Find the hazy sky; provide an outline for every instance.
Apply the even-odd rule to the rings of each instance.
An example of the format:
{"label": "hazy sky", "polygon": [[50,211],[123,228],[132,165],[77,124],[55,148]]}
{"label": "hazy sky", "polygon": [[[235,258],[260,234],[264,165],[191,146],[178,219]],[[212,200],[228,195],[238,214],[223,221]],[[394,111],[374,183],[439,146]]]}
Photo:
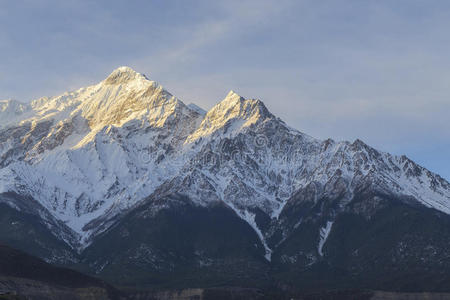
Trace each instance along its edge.
{"label": "hazy sky", "polygon": [[0,99],[14,98],[25,102],[45,95],[50,96],[100,81],[118,66],[127,65],[157,81],[186,103],[194,102],[207,109],[219,101],[232,89],[245,97],[262,99],[271,111],[292,126],[315,137],[353,140],[358,137],[379,149],[397,154],[404,154],[450,180],[450,1],[410,0],[329,0],[293,1],[287,0],[191,1],[111,1],[40,1],[0,0]]}

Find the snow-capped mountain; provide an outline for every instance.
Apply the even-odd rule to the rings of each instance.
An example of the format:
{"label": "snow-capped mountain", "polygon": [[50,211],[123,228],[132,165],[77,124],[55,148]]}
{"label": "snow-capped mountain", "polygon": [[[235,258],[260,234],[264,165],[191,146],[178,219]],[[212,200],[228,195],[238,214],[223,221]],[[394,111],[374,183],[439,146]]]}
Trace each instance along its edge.
{"label": "snow-capped mountain", "polygon": [[21,120],[26,118],[30,116],[31,112],[31,108],[29,105],[21,103],[18,100],[0,100],[0,129],[7,126],[12,124],[17,123]]}
{"label": "snow-capped mountain", "polygon": [[107,220],[132,207],[162,187],[188,195],[199,205],[207,205],[215,201],[225,202],[253,227],[264,241],[264,237],[254,220],[253,209],[259,208],[275,220],[296,192],[313,184],[316,196],[341,193],[340,208],[352,200],[354,190],[365,182],[385,193],[411,197],[426,206],[450,213],[450,186],[448,182],[404,157],[399,157],[377,151],[358,140],[353,143],[318,140],[292,129],[270,113],[260,100],[245,99],[232,91],[206,114],[196,105],[186,105],[155,82],[127,67],[120,67],[100,83],[55,97],[38,99],[27,105],[12,101],[0,101],[2,132],[0,142],[0,192],[11,192],[32,197],[45,207],[55,218],[62,221],[79,236],[81,245],[86,246],[94,231],[88,225],[95,220]]}
{"label": "snow-capped mountain", "polygon": [[[250,243],[262,246],[261,253],[267,262],[275,258],[275,263],[311,266],[327,257],[327,243],[339,229],[339,218],[349,213],[361,217],[368,222],[377,218],[377,213],[389,207],[391,199],[410,207],[428,208],[450,215],[450,184],[439,176],[416,164],[404,156],[397,156],[375,150],[361,141],[345,142],[315,139],[286,125],[283,121],[271,114],[260,100],[244,98],[232,91],[208,112],[193,104],[186,105],[155,82],[127,67],[120,67],[100,83],[55,97],[35,99],[29,105],[10,100],[0,102],[0,196],[0,201],[13,209],[37,215],[56,238],[78,252],[95,253],[98,242],[116,234],[125,239],[132,230],[123,224],[157,217],[159,212],[169,210],[181,203],[189,203],[200,210],[223,206],[251,228],[258,241]],[[175,263],[152,244],[143,242],[125,251],[127,258],[142,259],[158,270],[162,268],[156,261],[164,261],[164,268],[173,270]],[[98,274],[115,259],[96,256],[88,263]],[[212,258],[196,249],[195,256],[201,266],[208,265]],[[288,246],[300,234],[304,234],[309,246]],[[73,261],[75,254],[67,256]]]}

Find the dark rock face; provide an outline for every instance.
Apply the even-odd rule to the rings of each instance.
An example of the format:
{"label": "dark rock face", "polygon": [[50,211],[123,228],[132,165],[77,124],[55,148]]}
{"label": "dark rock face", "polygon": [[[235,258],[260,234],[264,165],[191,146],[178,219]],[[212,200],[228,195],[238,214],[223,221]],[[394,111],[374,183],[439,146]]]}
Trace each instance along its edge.
{"label": "dark rock face", "polygon": [[40,260],[21,252],[5,246],[0,245],[0,300],[3,295],[9,295],[13,300],[14,294],[19,299],[82,299],[118,299],[122,296],[120,293],[105,283],[99,280],[68,269],[58,268],[50,265]]}
{"label": "dark rock face", "polygon": [[335,220],[327,240],[323,248],[323,256],[318,255],[312,245],[317,245],[317,237],[310,232],[317,232],[322,225],[312,220],[303,225],[279,246],[274,255],[273,263],[282,282],[290,282],[292,287],[301,290],[309,290],[353,288],[374,289],[401,291],[447,291],[450,283],[450,262],[447,249],[449,245],[450,237],[449,224],[450,218],[446,215],[431,209],[414,208],[399,202],[391,202],[375,214],[369,219],[356,213],[346,212],[339,215]]}
{"label": "dark rock face", "polygon": [[[67,259],[60,255],[56,263],[65,264],[103,278],[114,284],[138,287],[181,288],[225,286],[256,287],[265,290],[280,290],[291,294],[320,292],[324,289],[367,289],[415,292],[426,291],[446,292],[450,284],[450,217],[442,212],[420,206],[405,204],[403,200],[367,192],[356,196],[346,209],[340,211],[332,205],[328,207],[324,203],[334,202],[324,198],[309,202],[306,190],[302,197],[296,197],[288,211],[284,212],[277,221],[272,220],[262,212],[257,212],[259,226],[271,236],[269,244],[273,252],[270,263],[264,257],[264,247],[255,231],[232,210],[223,204],[200,208],[183,195],[170,195],[162,200],[149,198],[146,202],[120,218],[88,247],[79,254],[56,240],[38,221],[21,217],[19,213],[6,206],[1,210],[3,216],[2,239],[8,243],[41,256],[63,252]],[[334,218],[331,228],[320,252],[320,232],[330,218]],[[25,227],[27,231],[13,229],[6,225]],[[6,232],[12,232],[17,236],[6,239]],[[24,276],[24,274],[7,274],[9,276]],[[163,202],[164,209],[155,208]]]}
{"label": "dark rock face", "polygon": [[[320,255],[318,248],[321,230],[324,226],[326,215],[312,213],[316,209],[312,206],[304,208],[305,216],[302,222],[290,230],[282,229],[295,221],[286,216],[278,223],[274,222],[266,224],[268,232],[283,232],[283,238],[274,239],[272,259],[269,263],[264,257],[264,248],[254,230],[230,209],[222,205],[205,208],[193,205],[188,198],[180,195],[172,195],[163,200],[167,207],[155,211],[156,203],[151,199],[124,216],[79,255],[78,267],[116,284],[140,287],[164,287],[168,288],[211,287],[219,285],[256,287],[271,290],[281,289],[291,293],[316,292],[326,289],[371,289],[414,292],[425,291],[447,291],[450,281],[450,256],[448,252],[450,237],[450,217],[433,209],[406,205],[402,201],[372,195],[372,199],[377,197],[379,205],[369,216],[365,212],[368,208],[361,209],[365,200],[373,205],[371,198],[356,199],[347,210],[334,216],[334,221]],[[320,200],[316,204],[322,208]]]}
{"label": "dark rock face", "polygon": [[215,286],[219,283],[229,286],[239,286],[245,282],[245,286],[260,286],[269,281],[269,265],[264,258],[264,248],[255,232],[231,210],[221,205],[207,208],[197,207],[191,204],[187,198],[174,195],[165,200],[171,206],[155,213],[151,203],[141,206],[125,217],[109,231],[101,236],[83,252],[83,262],[90,265],[98,275],[116,283],[131,285],[151,286],[160,284],[175,287],[198,287]]}
{"label": "dark rock face", "polygon": [[0,242],[33,255],[41,258],[50,263],[67,265],[78,260],[76,251],[66,243],[72,238],[72,233],[70,229],[56,220],[37,202],[31,198],[22,196],[12,193],[0,194]]}

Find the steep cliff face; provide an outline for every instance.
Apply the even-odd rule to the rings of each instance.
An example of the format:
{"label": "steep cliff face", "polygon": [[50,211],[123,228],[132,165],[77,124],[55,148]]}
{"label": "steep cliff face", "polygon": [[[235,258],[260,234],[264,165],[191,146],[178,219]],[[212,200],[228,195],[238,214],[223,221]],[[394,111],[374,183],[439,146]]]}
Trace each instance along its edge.
{"label": "steep cliff face", "polygon": [[[311,270],[327,262],[339,251],[360,251],[360,244],[343,245],[336,237],[340,229],[364,226],[353,235],[373,234],[381,241],[377,225],[386,230],[391,210],[395,211],[398,219],[413,211],[429,220],[442,220],[429,228],[440,228],[450,214],[450,184],[439,176],[416,164],[405,156],[396,156],[376,150],[359,140],[349,142],[321,141],[291,128],[269,112],[261,101],[242,97],[232,91],[219,103],[207,112],[192,104],[186,105],[155,82],[127,67],[120,67],[99,84],[51,98],[41,98],[27,105],[5,100],[0,103],[0,201],[16,212],[32,215],[55,239],[64,243],[64,250],[49,253],[41,249],[39,255],[50,261],[69,261],[87,265],[95,272],[109,276],[121,268],[120,262],[129,259],[133,268],[158,270],[165,279],[179,265],[200,268],[209,262],[232,267],[251,257],[256,270],[267,277],[269,264],[290,275],[291,269]],[[221,225],[206,227],[214,222],[211,213],[239,232],[235,246],[247,249],[231,258],[224,253],[218,254],[196,240],[204,236],[219,248],[226,235],[234,235]],[[192,238],[175,251],[174,239],[183,234],[183,228],[191,231]],[[102,247],[108,248],[112,241],[129,236],[130,241],[102,256]],[[437,254],[444,249],[429,230],[428,235]],[[384,252],[405,242],[397,232],[394,244],[387,244]],[[139,233],[143,223],[157,231],[143,235]],[[192,214],[198,217],[199,225],[190,229],[191,220]],[[406,234],[408,230],[400,226],[389,230]],[[418,230],[409,228],[411,234],[421,236]],[[154,258],[140,260],[144,253]],[[162,236],[169,244],[162,248]],[[167,230],[157,224],[166,224],[171,230]],[[400,261],[407,256],[393,256]],[[362,243],[370,240],[354,238]],[[420,243],[412,247],[419,251]],[[182,225],[180,231],[172,229]]]}

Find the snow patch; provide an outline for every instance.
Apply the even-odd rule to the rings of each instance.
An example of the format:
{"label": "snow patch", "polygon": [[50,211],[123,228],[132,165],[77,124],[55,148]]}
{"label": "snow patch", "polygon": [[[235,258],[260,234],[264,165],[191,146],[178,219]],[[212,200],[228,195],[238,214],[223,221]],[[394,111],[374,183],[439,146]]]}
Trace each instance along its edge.
{"label": "snow patch", "polygon": [[331,230],[333,223],[334,222],[328,221],[325,227],[322,227],[320,230],[320,238],[318,246],[318,252],[320,256],[323,256],[323,246],[324,246],[331,231]]}
{"label": "snow patch", "polygon": [[258,227],[255,220],[255,214],[252,213],[246,210],[242,211],[236,208],[233,204],[229,203],[227,203],[236,213],[239,217],[248,223],[254,230],[259,238],[265,249],[265,258],[269,261],[271,261],[272,251],[267,244],[267,243],[262,232]]}

